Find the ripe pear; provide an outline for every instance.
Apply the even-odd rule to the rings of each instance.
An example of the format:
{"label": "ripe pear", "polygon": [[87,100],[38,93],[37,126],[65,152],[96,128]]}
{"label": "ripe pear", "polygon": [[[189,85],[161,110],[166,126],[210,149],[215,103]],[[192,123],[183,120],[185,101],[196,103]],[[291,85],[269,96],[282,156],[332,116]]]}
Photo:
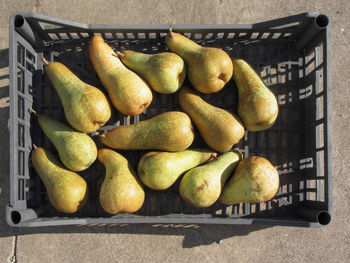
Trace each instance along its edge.
{"label": "ripe pear", "polygon": [[126,126],[119,126],[101,135],[101,142],[107,146],[115,149],[128,150],[139,150],[156,149],[166,151],[181,151],[187,149],[192,143],[194,139],[194,133],[191,121],[186,113],[174,111],[172,112],[166,112],[158,115],[150,119]]}
{"label": "ripe pear", "polygon": [[49,200],[56,210],[66,213],[74,213],[81,207],[82,207],[87,200],[88,196],[88,190],[87,185],[84,179],[76,173],[65,169],[61,163],[57,159],[52,152],[46,149],[34,147],[31,157],[32,162],[34,167],[44,184],[48,195]]}
{"label": "ripe pear", "polygon": [[247,62],[241,59],[234,58],[232,59],[233,65],[233,75],[238,89],[239,97],[238,114],[245,125],[246,129],[250,131],[260,131],[268,129],[274,124],[278,114],[278,104],[275,95],[265,85],[258,75]]}
{"label": "ripe pear", "polygon": [[65,115],[68,122],[72,127],[81,132],[90,133],[95,131],[105,124],[110,119],[111,111],[109,103],[105,95],[98,89],[82,81],[76,76],[64,65],[58,62],[48,62],[44,58],[45,67],[45,71],[58,94],[62,103]]}
{"label": "ripe pear", "polygon": [[139,115],[149,106],[152,100],[152,92],[146,82],[140,78],[137,74],[125,67],[118,57],[109,45],[105,43],[102,37],[96,34],[92,39],[89,46],[90,59],[102,83],[107,90],[111,101],[115,108],[123,114],[128,115]]}
{"label": "ripe pear", "polygon": [[189,150],[175,152],[149,152],[142,156],[139,162],[138,167],[138,174],[142,182],[147,186],[155,190],[164,190],[168,188],[173,185],[180,176],[186,171],[201,164],[206,162],[212,158],[216,157],[218,155],[215,152],[208,149],[193,149]]}
{"label": "ripe pear", "polygon": [[243,138],[245,130],[240,120],[232,113],[220,108],[210,105],[201,98],[199,93],[184,86],[179,92],[179,100],[182,110],[188,114],[198,129],[205,142],[214,150],[223,152],[231,149],[233,145],[239,142],[239,140]]}
{"label": "ripe pear", "polygon": [[194,42],[181,34],[175,33],[170,29],[166,39],[166,43],[169,49],[180,56],[186,63],[189,79],[194,88],[203,93],[212,93],[220,91],[224,86],[232,77],[232,61],[226,52],[220,49],[211,47],[203,47]]}
{"label": "ripe pear", "polygon": [[274,197],[278,191],[279,185],[279,174],[275,167],[266,159],[262,157],[253,156],[242,160],[237,167],[233,175],[225,186],[220,197],[220,202],[229,205],[238,204],[243,202],[250,203],[256,203],[268,201]]}
{"label": "ripe pear", "polygon": [[215,203],[219,197],[225,183],[243,157],[240,151],[232,150],[221,155],[215,160],[213,160],[208,163],[189,170],[182,178],[180,184],[180,195],[188,204],[201,208],[208,207]]}
{"label": "ripe pear", "polygon": [[154,91],[165,94],[170,94],[176,92],[182,85],[184,81],[186,74],[186,69],[185,64],[181,57],[180,57],[174,53],[166,52],[155,54],[146,54],[133,51],[129,50],[125,50],[121,52],[117,52],[119,57],[124,64],[131,70],[135,72],[145,80],[148,81],[147,82]]}
{"label": "ripe pear", "polygon": [[110,214],[114,214],[121,212],[133,213],[140,209],[143,204],[145,198],[145,194],[142,186],[137,177],[135,172],[126,158],[114,151],[109,149],[100,149],[98,153],[98,158],[100,162],[102,162],[106,169],[106,175],[100,190],[100,203],[105,211]]}
{"label": "ripe pear", "polygon": [[60,159],[64,165],[68,168],[73,171],[82,171],[86,169],[96,160],[97,156],[97,148],[95,143],[92,138],[85,134],[74,130],[61,122],[50,117],[43,115],[36,114],[38,121],[39,125],[46,135],[54,145],[58,152]]}

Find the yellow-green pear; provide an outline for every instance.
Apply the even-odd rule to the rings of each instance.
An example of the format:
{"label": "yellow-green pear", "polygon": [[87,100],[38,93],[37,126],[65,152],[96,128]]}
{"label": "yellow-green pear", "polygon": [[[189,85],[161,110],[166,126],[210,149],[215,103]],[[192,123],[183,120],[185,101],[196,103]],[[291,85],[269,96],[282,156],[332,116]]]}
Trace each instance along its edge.
{"label": "yellow-green pear", "polygon": [[31,156],[32,163],[37,173],[43,182],[47,192],[49,200],[55,209],[61,212],[68,213],[74,213],[81,207],[82,207],[87,200],[88,196],[88,189],[85,180],[80,176],[74,172],[67,170],[63,166],[54,155],[53,153],[46,149],[34,146]]}
{"label": "yellow-green pear", "polygon": [[182,85],[184,81],[186,74],[186,69],[185,64],[181,57],[180,57],[174,53],[169,52],[165,52],[154,54],[147,54],[134,51],[130,50],[125,50],[120,52],[117,52],[119,57],[124,64],[131,70],[135,72],[145,80],[148,81],[147,82],[154,91],[165,94],[170,94],[176,92]]}
{"label": "yellow-green pear", "polygon": [[232,77],[232,61],[226,52],[218,48],[210,47],[203,47],[183,35],[174,32],[170,29],[166,39],[166,43],[169,49],[181,57],[186,63],[188,76],[190,81],[194,88],[203,93],[212,93],[220,91],[224,86]]}
{"label": "yellow-green pear", "polygon": [[107,146],[115,149],[128,150],[140,150],[155,149],[167,151],[181,151],[187,149],[192,143],[194,139],[194,133],[192,124],[188,115],[182,112],[173,111],[171,112],[166,112],[158,115],[150,119],[126,126],[119,126],[101,135],[101,142]]}
{"label": "yellow-green pear", "polygon": [[45,71],[60,98],[67,121],[72,127],[81,132],[90,133],[95,131],[106,123],[109,119],[111,115],[111,111],[109,103],[105,95],[98,89],[82,81],[76,76],[64,65],[58,62],[49,62],[45,59],[43,59],[45,66]]}
{"label": "yellow-green pear", "polygon": [[95,142],[88,135],[74,130],[68,126],[59,121],[45,115],[41,115],[37,114],[34,110],[30,109],[37,116],[38,122],[41,128],[45,134],[50,140],[54,145],[59,155],[60,159],[64,165],[68,168],[73,171],[82,171],[86,169],[96,160],[97,156],[97,148]]}
{"label": "yellow-green pear", "polygon": [[243,122],[247,130],[252,131],[260,131],[268,129],[274,124],[278,114],[278,104],[275,96],[270,89],[266,87],[264,83],[258,75],[246,61],[236,58],[232,58],[233,66],[233,74],[238,90],[239,96],[238,115]]}
{"label": "yellow-green pear", "polygon": [[214,150],[222,152],[230,150],[234,144],[238,143],[243,138],[245,130],[242,123],[234,114],[223,109],[211,105],[202,99],[199,93],[187,87],[183,87],[179,92],[179,100],[182,110],[188,114],[195,125],[198,129],[202,137],[209,147],[210,146]]}
{"label": "yellow-green pear", "polygon": [[180,183],[180,195],[186,202],[193,206],[201,208],[208,207],[215,203],[218,199],[226,181],[232,173],[237,165],[242,159],[242,155],[240,151],[232,150],[223,154],[206,164],[194,168],[185,173]]}
{"label": "yellow-green pear", "polygon": [[142,207],[145,197],[144,190],[128,160],[118,153],[109,149],[99,149],[98,156],[99,161],[103,163],[106,169],[106,174],[100,192],[100,203],[105,211],[110,214],[115,214],[119,212],[134,213]]}
{"label": "yellow-green pear", "polygon": [[242,160],[237,167],[233,175],[225,186],[220,197],[220,202],[229,205],[237,204],[245,202],[248,203],[255,203],[264,202],[270,200],[277,194],[279,187],[279,174],[275,167],[266,159],[262,157],[253,156]]}
{"label": "yellow-green pear", "polygon": [[125,67],[116,54],[109,45],[105,43],[102,37],[98,35],[94,35],[90,43],[89,48],[90,58],[95,69],[103,85],[107,90],[111,101],[115,108],[123,114],[128,115],[139,115],[149,106],[152,100],[152,92],[146,82],[140,78],[137,74]]}
{"label": "yellow-green pear", "polygon": [[139,177],[144,184],[149,187],[156,190],[164,190],[172,186],[183,173],[188,170],[201,164],[206,162],[211,159],[216,157],[217,155],[214,151],[207,149],[189,149],[184,151],[174,152],[149,152],[142,156],[138,165],[138,173]]}

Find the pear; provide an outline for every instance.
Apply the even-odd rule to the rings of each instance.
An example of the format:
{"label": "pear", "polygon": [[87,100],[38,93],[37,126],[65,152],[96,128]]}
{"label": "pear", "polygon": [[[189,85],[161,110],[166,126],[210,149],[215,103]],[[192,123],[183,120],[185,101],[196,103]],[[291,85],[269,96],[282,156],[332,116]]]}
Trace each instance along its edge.
{"label": "pear", "polygon": [[279,174],[275,167],[266,159],[262,157],[253,156],[242,160],[237,167],[233,175],[225,186],[220,197],[220,202],[227,205],[239,204],[243,202],[250,203],[256,203],[268,201],[274,197],[278,191],[279,185]]}
{"label": "pear", "polygon": [[146,54],[133,51],[129,50],[125,50],[121,52],[117,52],[119,57],[124,64],[131,70],[135,72],[145,80],[148,81],[147,82],[154,91],[165,94],[170,94],[176,92],[182,85],[184,81],[186,74],[186,68],[184,62],[181,57],[173,53],[168,52],[164,52],[156,54]]}
{"label": "pear", "polygon": [[175,33],[170,29],[166,39],[166,43],[169,49],[180,56],[186,63],[189,79],[194,88],[203,93],[212,93],[220,91],[224,86],[232,77],[232,61],[226,52],[220,49],[211,47],[203,47],[194,42],[181,34]]}
{"label": "pear", "polygon": [[139,150],[156,149],[166,151],[181,151],[187,149],[192,143],[194,139],[194,133],[191,121],[186,113],[174,111],[172,112],[166,112],[158,115],[150,119],[126,126],[119,126],[101,135],[101,142],[111,148],[123,150]]}
{"label": "pear", "polygon": [[241,59],[234,58],[232,59],[233,65],[233,75],[238,89],[239,97],[238,114],[248,131],[260,131],[268,129],[274,124],[278,114],[278,104],[275,96],[270,89],[266,87],[264,83],[257,74],[247,62]]}
{"label": "pear", "polygon": [[101,36],[95,35],[92,39],[89,46],[90,59],[102,83],[107,90],[111,101],[115,108],[123,114],[128,115],[139,115],[149,106],[152,100],[152,92],[146,82],[140,78],[137,74],[125,67],[118,57],[109,45],[106,44]]}
{"label": "pear", "polygon": [[46,135],[54,145],[58,152],[60,159],[64,165],[68,168],[73,171],[82,171],[86,169],[96,160],[97,156],[97,148],[95,143],[92,138],[85,134],[74,130],[61,122],[50,117],[43,115],[36,114],[36,112],[30,108],[31,111],[35,113],[37,117],[39,125]]}
{"label": "pear", "polygon": [[55,209],[61,212],[68,213],[74,213],[87,201],[88,195],[88,189],[85,180],[77,174],[64,168],[62,164],[56,158],[53,153],[46,149],[42,148],[37,148],[34,144],[31,159],[34,167],[44,184],[47,191],[49,200]]}
{"label": "pear", "polygon": [[215,160],[213,160],[208,163],[192,169],[185,173],[180,183],[180,195],[188,204],[201,208],[208,207],[215,203],[219,197],[225,183],[243,157],[240,151],[232,150],[221,155]]}
{"label": "pear", "polygon": [[217,155],[215,152],[208,149],[193,149],[189,150],[175,152],[149,152],[142,156],[139,162],[138,167],[138,174],[142,182],[147,186],[155,190],[164,190],[168,188],[173,185],[176,181],[184,172],[205,162],[206,162]]}
{"label": "pear", "polygon": [[42,59],[45,64],[45,71],[53,85],[61,100],[66,118],[68,122],[72,127],[81,132],[90,133],[95,131],[105,124],[110,119],[111,111],[109,103],[105,95],[98,89],[82,81],[76,76],[64,65],[58,62],[49,62],[44,58]]}
{"label": "pear", "polygon": [[214,150],[223,152],[231,149],[233,145],[239,142],[239,140],[243,138],[245,130],[240,120],[232,113],[220,108],[210,105],[201,98],[199,93],[184,86],[179,92],[179,100],[182,110],[188,114],[198,129],[205,142]]}
{"label": "pear", "polygon": [[135,172],[126,158],[112,150],[108,149],[100,149],[98,152],[98,159],[106,167],[106,175],[100,190],[100,203],[105,211],[110,214],[115,214],[119,212],[133,213],[140,209],[143,204],[145,198],[145,194],[142,186],[137,177]]}

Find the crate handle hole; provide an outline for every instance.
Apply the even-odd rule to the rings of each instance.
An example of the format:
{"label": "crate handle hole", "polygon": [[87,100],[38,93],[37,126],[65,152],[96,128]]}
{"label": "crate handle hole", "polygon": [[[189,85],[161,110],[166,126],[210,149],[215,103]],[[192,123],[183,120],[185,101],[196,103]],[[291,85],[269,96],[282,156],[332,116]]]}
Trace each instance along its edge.
{"label": "crate handle hole", "polygon": [[316,22],[315,20],[317,26],[320,28],[324,28],[328,26],[329,22],[329,20],[327,16],[322,14],[320,16],[319,14],[316,18]]}
{"label": "crate handle hole", "polygon": [[24,17],[20,15],[17,15],[14,20],[14,23],[15,27],[19,28],[23,26],[24,22]]}
{"label": "crate handle hole", "polygon": [[17,211],[12,211],[11,213],[11,217],[12,221],[14,224],[18,224],[21,220],[21,214]]}
{"label": "crate handle hole", "polygon": [[319,223],[319,224],[324,225],[326,225],[330,223],[331,219],[331,215],[326,211],[321,211],[318,215],[317,219]]}

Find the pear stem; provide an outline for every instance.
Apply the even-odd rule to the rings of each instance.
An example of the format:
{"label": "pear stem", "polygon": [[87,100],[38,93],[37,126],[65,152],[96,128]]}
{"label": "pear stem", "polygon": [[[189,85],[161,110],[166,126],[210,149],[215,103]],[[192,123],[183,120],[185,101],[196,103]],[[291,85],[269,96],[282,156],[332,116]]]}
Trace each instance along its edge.
{"label": "pear stem", "polygon": [[113,53],[112,52],[112,56],[113,56],[119,59],[119,56],[117,54]]}
{"label": "pear stem", "polygon": [[92,123],[95,125],[103,125],[105,123],[101,122],[98,122],[96,121]]}
{"label": "pear stem", "polygon": [[45,59],[47,58],[43,57],[41,58],[43,59],[41,59],[44,64],[47,65],[50,63]]}
{"label": "pear stem", "polygon": [[208,162],[210,162],[214,160],[218,160],[219,158],[217,154],[218,153],[212,153],[207,161]]}
{"label": "pear stem", "polygon": [[118,57],[125,58],[125,54],[118,51],[117,52]]}
{"label": "pear stem", "polygon": [[38,115],[36,111],[32,108],[31,107],[28,109],[30,113],[32,113],[37,116]]}
{"label": "pear stem", "polygon": [[33,148],[35,149],[39,148],[34,144],[33,143]]}
{"label": "pear stem", "polygon": [[211,156],[209,160],[219,160],[219,155],[218,157],[217,153],[213,153],[212,155],[211,153]]}
{"label": "pear stem", "polygon": [[173,32],[171,26],[169,29],[169,33],[168,31],[169,35],[168,33],[169,37],[173,37],[173,33],[172,35]]}

